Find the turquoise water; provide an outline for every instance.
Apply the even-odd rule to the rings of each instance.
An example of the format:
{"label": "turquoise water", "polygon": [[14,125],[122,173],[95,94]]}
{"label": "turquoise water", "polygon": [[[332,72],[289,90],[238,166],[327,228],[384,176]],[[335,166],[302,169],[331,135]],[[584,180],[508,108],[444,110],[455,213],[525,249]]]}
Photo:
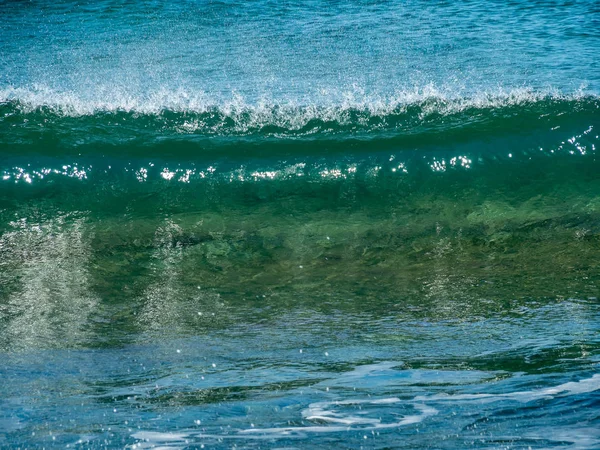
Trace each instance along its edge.
{"label": "turquoise water", "polygon": [[597,2],[232,2],[0,2],[0,448],[600,448],[600,265],[600,137],[600,9]]}

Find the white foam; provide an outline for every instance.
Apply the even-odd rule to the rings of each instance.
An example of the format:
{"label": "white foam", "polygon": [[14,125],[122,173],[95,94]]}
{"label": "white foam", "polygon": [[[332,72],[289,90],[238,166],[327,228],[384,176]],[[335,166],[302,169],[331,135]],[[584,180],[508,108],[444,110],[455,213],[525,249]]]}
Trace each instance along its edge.
{"label": "white foam", "polygon": [[[0,88],[0,102],[18,102],[23,111],[27,112],[46,107],[57,113],[69,116],[91,115],[100,112],[128,112],[146,114],[159,114],[166,110],[177,112],[196,113],[217,112],[249,128],[271,125],[292,129],[301,128],[311,120],[333,121],[346,124],[351,118],[348,111],[359,111],[374,116],[383,116],[404,111],[410,105],[420,105],[422,117],[433,113],[448,114],[459,112],[467,108],[493,108],[538,101],[546,98],[563,99],[573,99],[582,97],[588,93],[581,91],[565,95],[554,89],[539,91],[528,88],[499,89],[468,94],[451,87],[438,87],[431,84],[399,90],[389,94],[367,93],[358,88],[353,91],[330,92],[326,95],[315,94],[299,98],[270,98],[248,99],[233,91],[227,96],[214,96],[200,90],[191,90],[185,87],[173,88],[159,87],[143,93],[132,94],[130,89],[96,85],[92,91],[60,90],[39,83],[29,86],[9,86]],[[206,125],[198,120],[187,120],[179,125],[181,132],[191,132]]]}
{"label": "white foam", "polygon": [[129,446],[129,448],[136,449],[143,449],[147,448],[167,450],[181,449],[186,447],[190,436],[189,434],[179,433],[171,433],[147,431],[140,431],[132,434],[132,437],[140,441],[133,445]]}
{"label": "white foam", "polygon": [[437,402],[442,401],[465,401],[490,402],[505,400],[513,400],[523,402],[528,402],[544,398],[552,398],[559,395],[573,395],[592,392],[600,389],[600,374],[596,374],[590,378],[581,380],[577,382],[569,382],[553,387],[545,388],[536,390],[520,391],[502,394],[461,394],[453,395],[441,394],[430,396],[419,396],[415,397],[415,401],[421,401],[426,402],[433,401]]}
{"label": "white foam", "polygon": [[[351,430],[358,431],[367,431],[397,428],[421,423],[428,418],[437,415],[439,411],[427,403],[465,401],[490,402],[504,400],[511,400],[526,402],[542,398],[550,398],[560,395],[573,395],[592,392],[600,389],[600,373],[589,378],[575,382],[569,382],[553,387],[502,394],[469,394],[418,396],[410,400],[403,400],[397,397],[375,398],[362,398],[311,403],[301,414],[304,420],[311,422],[325,422],[321,424],[298,426],[243,429],[234,434],[217,435],[198,433],[166,433],[141,431],[131,435],[142,442],[136,444],[137,448],[159,448],[178,448],[189,439],[213,438],[220,439],[254,439],[288,437],[304,437],[312,433],[320,434],[342,432]],[[398,420],[386,423],[380,418],[368,417],[369,409],[361,407],[372,405],[393,405],[402,404],[414,409],[415,414],[404,415]],[[357,369],[362,373],[370,373],[380,364],[365,366]],[[354,415],[348,414],[343,408],[350,406],[361,406],[356,410],[361,411]],[[585,448],[598,442],[595,436],[591,436],[586,442]],[[392,363],[384,363],[385,367],[392,367]]]}
{"label": "white foam", "polygon": [[[336,401],[311,403],[302,413],[302,417],[308,421],[319,421],[332,425],[319,425],[291,427],[259,428],[244,429],[238,432],[243,435],[267,435],[271,437],[299,436],[308,433],[327,433],[345,431],[350,429],[367,431],[379,429],[396,428],[419,423],[431,416],[438,414],[438,410],[426,403],[433,402],[463,401],[492,402],[502,400],[511,400],[526,402],[542,398],[549,398],[559,395],[572,395],[592,392],[600,389],[600,373],[590,378],[575,382],[569,382],[556,386],[537,390],[521,391],[503,394],[470,394],[418,396],[411,400],[402,400],[396,397],[373,399],[351,399]],[[370,418],[366,416],[368,410],[362,409],[362,415],[351,415],[339,410],[343,406],[390,405],[400,403],[413,407],[419,413],[404,416],[398,421],[385,423],[379,418]],[[359,368],[360,373],[366,374],[373,371],[378,365],[370,365]],[[385,367],[391,367],[391,363],[387,363]]]}
{"label": "white foam", "polygon": [[385,423],[379,418],[375,419],[359,415],[353,416],[334,410],[340,406],[359,405],[387,405],[403,402],[399,398],[395,398],[371,399],[353,399],[338,401],[313,403],[306,409],[302,413],[303,418],[310,421],[320,421],[335,424],[331,426],[323,425],[318,425],[298,427],[256,428],[241,430],[240,434],[255,434],[275,436],[287,436],[308,433],[327,433],[345,431],[352,429],[366,431],[379,429],[396,428],[419,423],[429,417],[439,413],[435,408],[421,404],[411,405],[419,413],[405,416],[398,421]]}

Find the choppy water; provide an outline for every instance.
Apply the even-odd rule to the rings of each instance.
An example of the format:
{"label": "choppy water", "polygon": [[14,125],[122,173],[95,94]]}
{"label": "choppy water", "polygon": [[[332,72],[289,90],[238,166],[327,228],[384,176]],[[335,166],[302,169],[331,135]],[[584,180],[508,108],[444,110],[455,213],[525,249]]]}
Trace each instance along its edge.
{"label": "choppy water", "polygon": [[0,447],[51,448],[600,448],[600,265],[600,131],[600,9],[597,2],[264,2],[22,2],[0,2]]}

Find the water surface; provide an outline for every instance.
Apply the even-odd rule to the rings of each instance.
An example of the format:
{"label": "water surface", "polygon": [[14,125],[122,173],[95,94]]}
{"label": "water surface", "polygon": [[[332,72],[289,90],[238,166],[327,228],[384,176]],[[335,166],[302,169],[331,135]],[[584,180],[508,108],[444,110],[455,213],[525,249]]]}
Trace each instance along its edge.
{"label": "water surface", "polygon": [[597,157],[600,122],[600,10],[596,2],[203,2],[0,2],[0,381],[0,447],[22,448],[600,448],[600,304],[598,300],[600,237],[600,162]]}

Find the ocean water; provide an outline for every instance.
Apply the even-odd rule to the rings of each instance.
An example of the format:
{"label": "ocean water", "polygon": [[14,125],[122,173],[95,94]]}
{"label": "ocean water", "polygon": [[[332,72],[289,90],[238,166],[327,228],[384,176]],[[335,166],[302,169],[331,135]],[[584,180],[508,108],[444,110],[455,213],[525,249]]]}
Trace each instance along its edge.
{"label": "ocean water", "polygon": [[598,449],[600,442],[600,7],[597,1],[178,1],[0,1],[0,448],[215,448]]}

